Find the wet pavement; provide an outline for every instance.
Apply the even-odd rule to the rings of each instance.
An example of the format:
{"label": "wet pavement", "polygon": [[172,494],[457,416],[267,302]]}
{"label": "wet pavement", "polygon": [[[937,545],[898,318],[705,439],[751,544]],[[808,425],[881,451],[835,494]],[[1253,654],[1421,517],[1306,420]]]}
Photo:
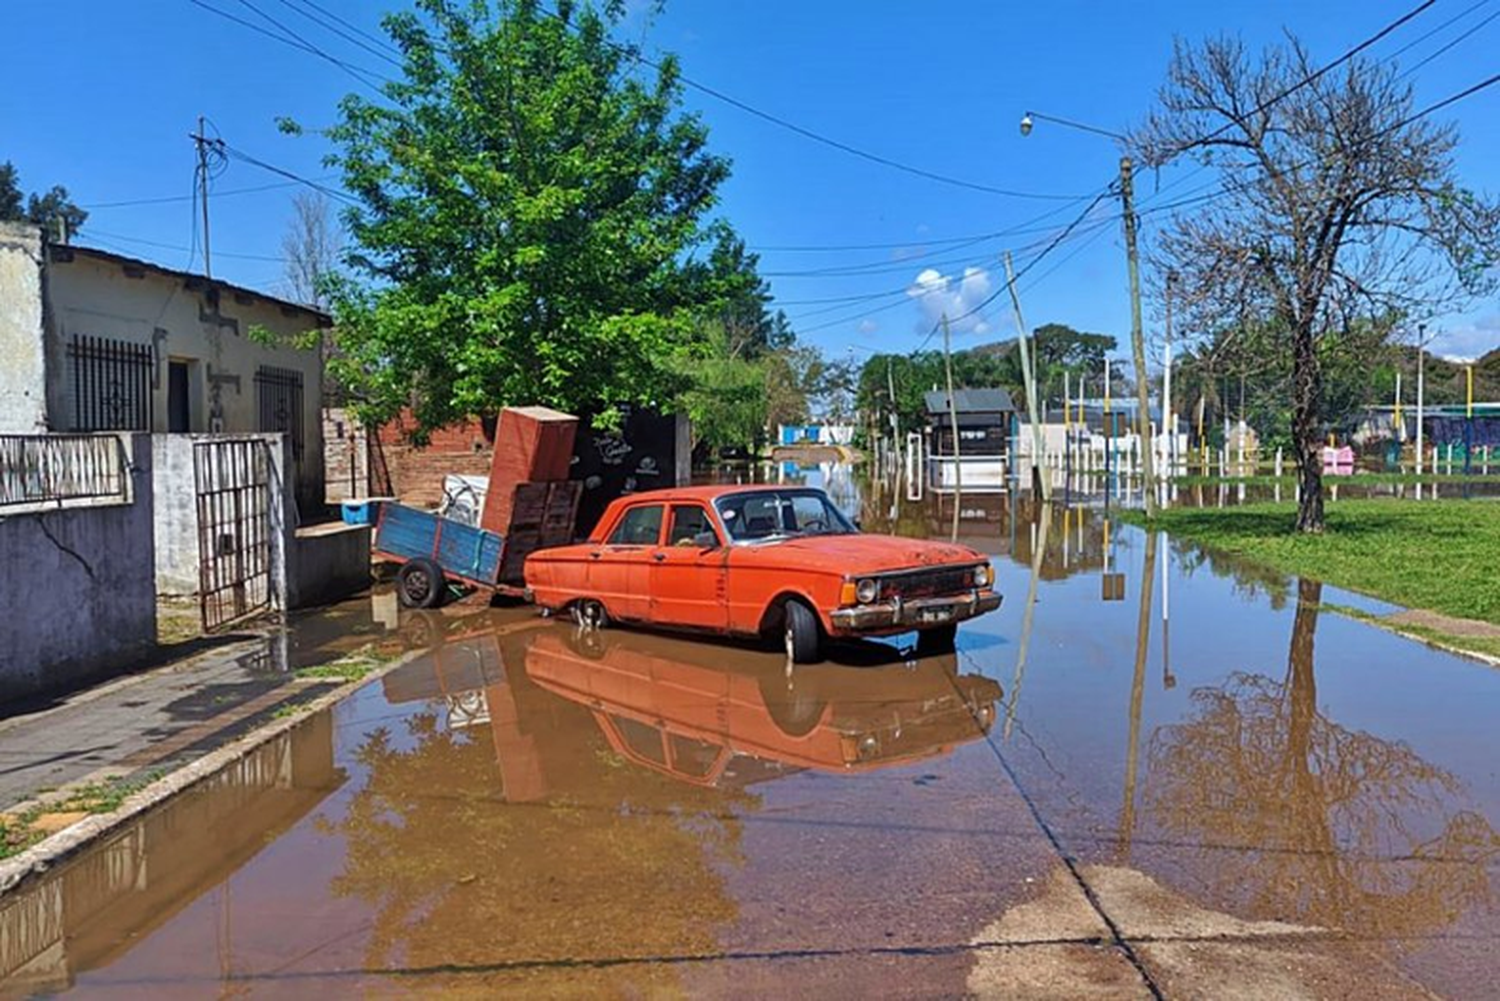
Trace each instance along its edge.
{"label": "wet pavement", "polygon": [[[955,654],[912,661],[896,643],[842,648],[829,663],[788,671],[774,652],[615,629],[585,634],[519,607],[404,614],[383,641],[424,653],[0,905],[0,969],[10,989],[148,997],[500,991],[540,996],[684,992],[714,996],[1387,997],[1489,997],[1500,974],[1495,876],[1500,875],[1500,786],[1493,739],[1500,673],[1325,610],[1355,600],[1317,582],[1292,580],[1106,521],[1100,509],[1038,510],[1000,494],[959,504],[959,538],[994,555],[1006,605],[961,627]],[[866,528],[948,536],[954,517],[949,498],[914,505],[877,494],[864,506]]]}

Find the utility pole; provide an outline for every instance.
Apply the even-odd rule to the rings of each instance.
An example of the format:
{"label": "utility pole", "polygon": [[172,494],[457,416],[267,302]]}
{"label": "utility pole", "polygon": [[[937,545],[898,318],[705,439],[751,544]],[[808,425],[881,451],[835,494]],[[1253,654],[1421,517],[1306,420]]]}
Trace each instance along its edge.
{"label": "utility pole", "polygon": [[1177,275],[1175,271],[1168,271],[1165,281],[1164,372],[1162,397],[1163,427],[1166,437],[1166,447],[1164,451],[1164,458],[1167,464],[1166,477],[1170,477],[1175,471],[1173,451],[1175,444],[1175,416],[1172,393],[1172,317],[1173,289]]}
{"label": "utility pole", "polygon": [[893,360],[888,356],[887,361],[888,391],[891,408],[891,412],[889,420],[893,439],[895,462],[898,482],[903,467],[900,435],[899,414],[894,387],[893,366]]}
{"label": "utility pole", "polygon": [[1419,324],[1417,371],[1416,412],[1416,428],[1415,449],[1416,455],[1415,472],[1419,478],[1423,472],[1423,459],[1424,437],[1423,425],[1424,409],[1424,365],[1425,343],[1425,324]]}
{"label": "utility pole", "polygon": [[1037,501],[1044,503],[1047,499],[1041,465],[1044,460],[1044,436],[1039,417],[1036,383],[1029,347],[1029,331],[1024,322],[1014,278],[1011,254],[1007,250],[1003,257],[1007,278],[1007,283],[1015,314],[1029,419],[1032,430],[1033,445],[1032,464],[1032,492]]}
{"label": "utility pole", "polygon": [[209,141],[204,132],[205,118],[201,114],[198,118],[198,131],[190,137],[195,141],[198,158],[197,174],[200,186],[203,235],[203,252],[204,274],[206,278],[211,278],[210,236],[209,229],[209,186],[208,149]]}
{"label": "utility pole", "polygon": [[949,322],[945,312],[941,319],[944,341],[944,355],[949,415],[953,449],[954,485],[954,507],[951,536],[953,542],[957,541],[962,488],[960,437],[958,423],[951,360],[951,342]]}
{"label": "utility pole", "polygon": [[1142,323],[1137,244],[1137,224],[1133,202],[1133,165],[1130,156],[1122,156],[1120,161],[1122,202],[1131,302],[1132,336],[1132,351],[1135,370],[1138,415],[1137,429],[1141,444],[1144,507],[1147,519],[1156,515],[1155,497],[1152,488],[1154,479],[1149,414],[1149,389]]}

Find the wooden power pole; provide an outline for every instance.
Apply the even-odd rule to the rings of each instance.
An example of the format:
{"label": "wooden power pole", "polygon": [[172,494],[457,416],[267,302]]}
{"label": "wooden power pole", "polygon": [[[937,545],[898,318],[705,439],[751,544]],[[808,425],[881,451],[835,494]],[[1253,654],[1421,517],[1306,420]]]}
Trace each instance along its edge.
{"label": "wooden power pole", "polygon": [[1040,502],[1046,501],[1045,480],[1040,468],[1044,460],[1044,431],[1040,421],[1035,373],[1029,346],[1030,332],[1025,325],[1014,277],[1010,251],[1003,253],[1008,286],[1017,324],[1018,342],[1022,365],[1024,386],[1033,441],[1032,462],[1032,488],[1034,498]]}
{"label": "wooden power pole", "polygon": [[1133,202],[1133,165],[1129,156],[1122,156],[1120,161],[1123,220],[1127,257],[1131,305],[1131,334],[1137,398],[1137,429],[1141,450],[1141,468],[1143,479],[1143,497],[1146,516],[1151,519],[1156,513],[1153,467],[1153,455],[1149,415],[1149,386],[1143,334],[1137,244],[1137,224]]}

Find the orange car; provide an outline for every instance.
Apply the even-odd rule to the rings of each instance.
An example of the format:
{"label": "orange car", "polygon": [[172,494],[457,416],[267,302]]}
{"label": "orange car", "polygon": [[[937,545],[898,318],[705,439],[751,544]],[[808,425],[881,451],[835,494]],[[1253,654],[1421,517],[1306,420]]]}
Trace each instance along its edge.
{"label": "orange car", "polygon": [[547,612],[570,612],[583,624],[599,626],[616,621],[749,637],[783,636],[789,658],[800,663],[817,661],[827,638],[889,635],[918,630],[918,650],[924,653],[952,648],[958,622],[997,608],[1002,599],[993,589],[993,571],[985,556],[966,546],[861,533],[819,489],[776,486],[716,486],[653,491],[621,497],[609,507],[586,543],[537,551],[524,562],[528,595]]}

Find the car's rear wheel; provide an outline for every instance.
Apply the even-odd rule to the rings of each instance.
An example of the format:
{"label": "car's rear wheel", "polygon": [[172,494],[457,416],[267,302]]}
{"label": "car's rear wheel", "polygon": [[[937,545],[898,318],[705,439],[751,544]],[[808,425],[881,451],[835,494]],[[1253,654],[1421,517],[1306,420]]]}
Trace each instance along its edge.
{"label": "car's rear wheel", "polygon": [[609,623],[609,616],[606,608],[600,601],[593,599],[582,599],[572,605],[572,612],[574,621],[581,629],[594,630],[606,628]]}
{"label": "car's rear wheel", "polygon": [[783,618],[785,652],[790,662],[800,664],[817,662],[821,657],[822,639],[816,615],[803,603],[793,600],[787,602],[784,609]]}
{"label": "car's rear wheel", "polygon": [[951,623],[922,630],[918,634],[916,649],[919,656],[930,656],[953,652],[956,644],[957,623]]}

